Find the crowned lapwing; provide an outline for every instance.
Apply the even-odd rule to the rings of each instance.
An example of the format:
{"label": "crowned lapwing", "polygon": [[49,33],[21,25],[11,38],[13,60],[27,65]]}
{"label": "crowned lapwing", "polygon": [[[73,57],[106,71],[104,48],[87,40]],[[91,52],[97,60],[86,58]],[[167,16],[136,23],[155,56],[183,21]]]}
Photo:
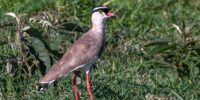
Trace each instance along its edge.
{"label": "crowned lapwing", "polygon": [[92,25],[91,29],[87,32],[81,37],[73,44],[71,46],[64,55],[48,72],[48,73],[41,78],[38,83],[39,89],[42,90],[44,86],[48,86],[49,85],[56,80],[61,77],[66,75],[71,72],[74,72],[75,76],[74,75],[73,84],[74,92],[76,100],[78,100],[78,92],[76,88],[76,83],[77,73],[82,70],[86,73],[86,80],[87,90],[90,96],[90,100],[93,100],[92,92],[90,88],[90,73],[92,65],[95,63],[100,56],[102,52],[104,47],[105,39],[104,31],[105,31],[104,27],[104,23],[105,19],[112,17],[114,14],[108,11],[110,10],[106,7],[97,7],[92,10],[92,15],[91,19],[92,21]]}

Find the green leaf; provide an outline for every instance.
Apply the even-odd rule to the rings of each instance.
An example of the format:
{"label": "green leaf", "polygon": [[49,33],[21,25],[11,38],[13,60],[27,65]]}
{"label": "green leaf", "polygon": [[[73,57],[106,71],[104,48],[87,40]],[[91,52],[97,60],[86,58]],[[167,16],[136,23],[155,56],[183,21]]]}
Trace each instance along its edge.
{"label": "green leaf", "polygon": [[171,68],[172,65],[171,64],[167,62],[162,60],[159,60],[155,59],[157,60],[153,59],[154,60],[150,60],[147,62],[153,65],[165,67],[168,68],[166,67]]}
{"label": "green leaf", "polygon": [[163,40],[159,39],[157,40],[156,40],[146,44],[145,47],[153,46],[160,45],[168,45],[169,41],[170,40],[162,39]]}
{"label": "green leaf", "polygon": [[[50,42],[47,42],[43,36],[42,38],[42,32],[39,31],[39,30],[32,27],[27,30],[25,31],[31,36],[29,37],[33,37],[39,39],[44,45],[46,49],[47,51],[48,49],[48,52],[53,54],[54,55],[58,57],[62,56],[61,55],[57,50],[58,50],[58,47],[62,41],[60,40],[62,40],[60,35],[58,36],[52,37],[50,38],[54,38],[54,40]],[[61,37],[63,38],[65,36]],[[53,45],[53,49],[52,47]]]}
{"label": "green leaf", "polygon": [[153,55],[156,54],[161,53],[165,51],[169,50],[176,47],[176,44],[168,45],[169,44],[164,44],[162,45],[158,45],[154,47],[154,48],[149,51],[149,53]]}
{"label": "green leaf", "polygon": [[37,38],[41,40],[44,39],[42,37],[42,33],[38,30],[40,29],[36,29],[32,27],[27,30],[24,30],[32,37],[33,37]]}
{"label": "green leaf", "polygon": [[76,23],[68,22],[67,23],[63,23],[60,27],[62,29],[64,29],[70,31],[82,32],[86,32],[86,31],[88,28],[82,26]]}
{"label": "green leaf", "polygon": [[48,42],[50,43],[48,43],[51,50],[57,50],[58,51],[59,50],[59,46],[60,46],[62,41],[64,41],[64,39],[65,35],[63,34],[60,34],[58,35],[50,38],[53,38]]}
{"label": "green leaf", "polygon": [[51,62],[48,52],[45,47],[44,43],[39,39],[34,37],[31,37],[30,39],[32,43],[32,47],[33,47],[36,53],[37,53],[40,60],[43,61],[44,65],[48,68],[50,68],[51,64]]}

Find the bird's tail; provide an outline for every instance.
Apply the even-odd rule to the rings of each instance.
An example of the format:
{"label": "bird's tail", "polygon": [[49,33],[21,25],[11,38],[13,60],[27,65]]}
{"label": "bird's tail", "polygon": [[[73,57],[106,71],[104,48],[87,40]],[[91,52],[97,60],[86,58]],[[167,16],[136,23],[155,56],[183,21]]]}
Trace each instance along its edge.
{"label": "bird's tail", "polygon": [[37,90],[41,91],[45,89],[49,86],[49,83],[37,83],[36,86]]}
{"label": "bird's tail", "polygon": [[37,85],[37,89],[40,90],[44,90],[45,89],[59,77],[60,76],[56,73],[58,72],[53,72],[54,67],[53,69],[52,67],[52,69],[50,69],[48,73],[39,79],[39,82],[35,85]]}

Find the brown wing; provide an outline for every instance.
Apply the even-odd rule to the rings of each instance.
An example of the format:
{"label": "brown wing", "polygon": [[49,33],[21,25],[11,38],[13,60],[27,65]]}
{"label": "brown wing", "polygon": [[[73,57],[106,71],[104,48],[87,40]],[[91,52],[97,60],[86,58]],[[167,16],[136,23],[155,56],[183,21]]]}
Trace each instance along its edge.
{"label": "brown wing", "polygon": [[50,83],[52,82],[58,78],[68,73],[79,66],[82,65],[89,63],[91,60],[95,59],[99,52],[100,48],[102,45],[101,41],[99,41],[99,39],[93,36],[90,35],[92,34],[86,34],[84,35],[72,45],[64,55],[60,61],[52,67],[46,75],[39,80],[39,83]]}

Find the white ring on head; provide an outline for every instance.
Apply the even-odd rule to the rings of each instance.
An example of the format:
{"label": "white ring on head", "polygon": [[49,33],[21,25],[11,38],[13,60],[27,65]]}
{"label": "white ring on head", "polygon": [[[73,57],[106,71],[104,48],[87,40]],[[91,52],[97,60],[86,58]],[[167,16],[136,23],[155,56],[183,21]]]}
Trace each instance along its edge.
{"label": "white ring on head", "polygon": [[105,10],[109,11],[110,10],[106,7],[97,7],[93,9],[92,12],[92,13],[100,10]]}
{"label": "white ring on head", "polygon": [[93,11],[99,9],[109,9],[106,7],[97,7],[93,9]]}

